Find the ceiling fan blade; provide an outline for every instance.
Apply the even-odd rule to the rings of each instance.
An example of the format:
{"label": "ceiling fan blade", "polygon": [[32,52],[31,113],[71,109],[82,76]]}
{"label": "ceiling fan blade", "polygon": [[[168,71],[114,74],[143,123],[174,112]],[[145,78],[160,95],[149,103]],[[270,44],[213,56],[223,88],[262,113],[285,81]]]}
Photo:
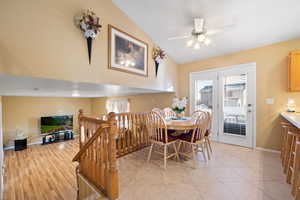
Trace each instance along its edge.
{"label": "ceiling fan blade", "polygon": [[206,33],[204,34],[209,35],[215,35],[220,33],[224,30],[220,28],[219,29],[215,29],[206,31]]}
{"label": "ceiling fan blade", "polygon": [[194,21],[194,31],[195,33],[199,33],[203,32],[204,23],[204,19],[202,18],[195,18]]}
{"label": "ceiling fan blade", "polygon": [[169,40],[177,40],[189,38],[192,36],[190,35],[183,35],[185,36],[181,36],[171,37],[167,39]]}
{"label": "ceiling fan blade", "polygon": [[235,26],[237,24],[232,23],[232,24],[225,25],[214,29],[208,30],[206,31],[206,35],[213,35],[218,34],[225,31],[227,29],[229,29]]}

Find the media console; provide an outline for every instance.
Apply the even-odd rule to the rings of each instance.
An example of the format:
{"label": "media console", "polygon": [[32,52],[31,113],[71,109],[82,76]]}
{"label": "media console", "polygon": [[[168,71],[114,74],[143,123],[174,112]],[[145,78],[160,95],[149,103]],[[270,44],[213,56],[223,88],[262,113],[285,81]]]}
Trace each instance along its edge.
{"label": "media console", "polygon": [[43,134],[42,143],[43,145],[52,143],[62,141],[74,139],[73,132],[74,131],[68,130],[64,131],[52,132],[51,133]]}

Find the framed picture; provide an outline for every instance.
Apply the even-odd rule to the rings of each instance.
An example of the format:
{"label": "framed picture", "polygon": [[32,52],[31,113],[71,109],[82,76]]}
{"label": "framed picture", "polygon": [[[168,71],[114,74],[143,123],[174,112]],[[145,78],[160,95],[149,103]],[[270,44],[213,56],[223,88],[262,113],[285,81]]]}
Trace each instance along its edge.
{"label": "framed picture", "polygon": [[109,60],[109,68],[112,69],[144,76],[148,77],[148,45],[144,42],[118,29],[110,25],[109,24],[108,30],[109,28],[109,46],[108,50]]}

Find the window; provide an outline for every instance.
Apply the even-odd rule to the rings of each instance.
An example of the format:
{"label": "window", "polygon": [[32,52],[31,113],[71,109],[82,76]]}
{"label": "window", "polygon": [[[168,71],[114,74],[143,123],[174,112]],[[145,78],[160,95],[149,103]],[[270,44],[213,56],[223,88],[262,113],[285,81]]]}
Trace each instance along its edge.
{"label": "window", "polygon": [[129,112],[129,103],[128,99],[110,99],[106,101],[106,109],[108,113],[112,112],[119,113]]}

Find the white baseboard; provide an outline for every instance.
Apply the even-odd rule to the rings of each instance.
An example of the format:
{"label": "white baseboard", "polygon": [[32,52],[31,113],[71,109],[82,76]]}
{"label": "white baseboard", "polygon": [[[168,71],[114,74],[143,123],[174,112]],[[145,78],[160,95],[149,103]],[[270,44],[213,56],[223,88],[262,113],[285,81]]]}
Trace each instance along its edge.
{"label": "white baseboard", "polygon": [[276,153],[280,153],[280,151],[271,149],[268,149],[260,147],[256,147],[255,149],[261,151],[269,152]]}

